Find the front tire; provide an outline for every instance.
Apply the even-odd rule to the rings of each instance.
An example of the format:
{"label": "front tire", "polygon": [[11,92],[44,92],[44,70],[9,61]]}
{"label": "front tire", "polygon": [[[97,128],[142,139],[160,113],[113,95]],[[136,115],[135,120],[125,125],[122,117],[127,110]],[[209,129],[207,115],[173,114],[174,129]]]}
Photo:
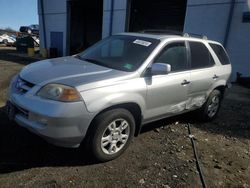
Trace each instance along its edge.
{"label": "front tire", "polygon": [[206,102],[200,110],[201,115],[202,119],[202,120],[206,121],[210,121],[214,120],[217,116],[220,108],[222,99],[222,95],[220,91],[218,90],[213,90],[209,96]]}
{"label": "front tire", "polygon": [[135,121],[133,116],[128,110],[124,109],[113,109],[102,113],[96,117],[93,123],[93,127],[90,133],[89,138],[88,144],[93,154],[96,159],[102,162],[112,160],[118,157],[126,150],[130,143],[134,135],[135,131]]}

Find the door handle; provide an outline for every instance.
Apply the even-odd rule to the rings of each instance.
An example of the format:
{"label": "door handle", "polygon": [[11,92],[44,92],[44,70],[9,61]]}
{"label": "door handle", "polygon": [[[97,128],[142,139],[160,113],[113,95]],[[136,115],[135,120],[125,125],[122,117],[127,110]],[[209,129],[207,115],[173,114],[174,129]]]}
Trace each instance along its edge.
{"label": "door handle", "polygon": [[216,79],[220,77],[215,74],[212,78],[215,80]]}
{"label": "door handle", "polygon": [[180,84],[184,86],[189,84],[190,82],[191,81],[183,80],[184,81]]}

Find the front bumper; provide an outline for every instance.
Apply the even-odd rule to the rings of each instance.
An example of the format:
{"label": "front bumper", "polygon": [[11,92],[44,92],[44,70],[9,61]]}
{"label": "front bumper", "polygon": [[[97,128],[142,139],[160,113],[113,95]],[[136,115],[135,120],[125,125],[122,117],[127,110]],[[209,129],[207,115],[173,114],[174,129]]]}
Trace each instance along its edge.
{"label": "front bumper", "polygon": [[38,86],[34,86],[31,90],[24,94],[19,93],[16,88],[12,84],[9,95],[9,100],[15,108],[14,120],[21,126],[26,128],[32,132],[44,138],[48,142],[58,146],[67,147],[78,147],[85,136],[88,128],[94,115],[88,112],[83,101],[77,102],[68,103],[49,100],[45,100],[33,94],[40,88],[35,88]]}

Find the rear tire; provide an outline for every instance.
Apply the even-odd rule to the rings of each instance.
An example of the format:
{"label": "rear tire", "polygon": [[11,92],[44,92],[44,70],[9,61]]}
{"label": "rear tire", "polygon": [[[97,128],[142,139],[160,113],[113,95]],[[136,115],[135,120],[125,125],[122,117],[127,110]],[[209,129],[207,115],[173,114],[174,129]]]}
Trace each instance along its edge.
{"label": "rear tire", "polygon": [[206,121],[210,121],[214,120],[217,116],[220,108],[222,99],[222,95],[220,91],[216,89],[217,90],[213,90],[209,96],[206,102],[200,110],[199,110],[202,120]]}
{"label": "rear tire", "polygon": [[114,109],[104,112],[97,116],[93,122],[91,130],[88,136],[87,142],[88,146],[92,153],[95,158],[99,161],[103,162],[107,161],[112,160],[118,157],[126,150],[134,136],[135,130],[135,121],[133,116],[128,110],[122,109]]}

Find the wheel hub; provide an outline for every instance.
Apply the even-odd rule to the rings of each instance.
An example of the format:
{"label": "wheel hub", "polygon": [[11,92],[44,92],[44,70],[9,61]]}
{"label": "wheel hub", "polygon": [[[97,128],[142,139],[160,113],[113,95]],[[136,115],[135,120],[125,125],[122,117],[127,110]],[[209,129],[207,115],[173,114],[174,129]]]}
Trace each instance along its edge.
{"label": "wheel hub", "polygon": [[120,132],[116,132],[112,134],[112,140],[119,140],[120,136]]}
{"label": "wheel hub", "polygon": [[122,119],[116,119],[109,124],[105,130],[101,139],[101,148],[103,152],[110,155],[110,154],[114,154],[121,150],[125,145],[129,137],[130,133],[130,128],[129,124],[126,120]]}

